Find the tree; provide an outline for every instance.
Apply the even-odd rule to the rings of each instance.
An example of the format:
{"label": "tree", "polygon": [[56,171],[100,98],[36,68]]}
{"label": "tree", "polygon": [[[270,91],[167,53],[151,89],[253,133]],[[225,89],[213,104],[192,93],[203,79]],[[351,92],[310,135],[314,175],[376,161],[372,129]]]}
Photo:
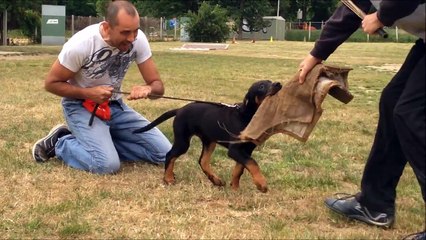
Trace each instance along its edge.
{"label": "tree", "polygon": [[[263,19],[264,16],[269,15],[268,13],[270,13],[272,8],[271,7],[269,1],[265,0],[246,0],[241,2],[240,8],[241,12],[240,21],[244,23],[250,31],[253,36],[253,41],[255,41],[255,33],[266,27],[270,26],[270,22]],[[240,34],[242,29],[242,24],[240,24]]]}
{"label": "tree", "polygon": [[40,43],[41,41],[41,17],[39,12],[32,10],[25,10],[24,13],[22,22],[21,27],[21,29],[24,35],[32,39],[34,41],[32,42]]}
{"label": "tree", "polygon": [[183,16],[188,12],[197,12],[199,8],[202,1],[196,0],[158,0],[154,1],[150,0],[140,0],[134,2],[139,12],[142,16],[163,17],[170,18]]}
{"label": "tree", "polygon": [[[318,21],[318,22],[327,20],[331,16],[333,12],[336,8],[338,4],[339,0],[294,0],[290,1],[288,0],[284,0],[287,2],[283,11],[281,15],[288,21],[297,21],[297,12],[300,8],[303,12],[303,21]],[[283,2],[283,0],[280,1]]]}
{"label": "tree", "polygon": [[188,14],[189,20],[187,28],[189,36],[191,41],[198,42],[225,42],[228,37],[229,37],[230,29],[227,24],[228,20],[228,14],[226,10],[218,5],[211,5],[207,2],[203,2],[200,7],[197,13],[193,13],[191,12]]}
{"label": "tree", "polygon": [[309,21],[317,21],[315,22],[325,21],[330,17],[338,4],[339,0],[311,0],[311,5],[312,17]]}
{"label": "tree", "polygon": [[[0,8],[2,20],[4,14],[8,14],[8,23],[3,23],[2,21],[1,28],[2,28],[1,35],[1,39],[8,39],[7,34],[3,34],[3,30],[8,30],[8,28],[12,29],[19,28],[23,26],[25,27],[24,34],[32,38],[35,37],[34,34],[36,28],[40,29],[39,24],[40,23],[39,19],[40,17],[37,18],[37,14],[41,12],[41,0],[22,0],[18,1],[12,0],[3,0],[0,4]],[[15,21],[11,21],[12,18]]]}
{"label": "tree", "polygon": [[[40,34],[41,8],[42,4],[51,5],[66,5],[66,15],[91,16],[96,16],[96,0],[25,0],[2,0],[0,3],[0,14],[2,19],[5,10],[7,10],[8,18],[7,27],[10,29],[21,29],[24,34],[25,35],[31,38],[40,39],[40,36],[35,36],[36,28],[38,34]],[[2,39],[7,38],[7,36],[3,36]],[[3,22],[1,28],[3,29]],[[3,35],[3,31],[0,33]]]}
{"label": "tree", "polygon": [[270,16],[273,11],[270,0],[216,0],[215,2],[227,8],[229,13],[231,13],[230,17],[234,20],[236,28],[235,31],[237,31],[239,38],[241,38],[243,30],[243,23],[248,31],[255,32],[267,26],[270,22],[262,20],[264,16]]}
{"label": "tree", "polygon": [[[58,5],[65,5],[66,7],[66,15],[71,16],[69,15],[84,16],[96,16],[97,14],[96,7],[97,1],[95,0],[85,0],[87,1],[81,0],[59,0],[57,1]],[[104,0],[103,0],[105,2],[109,2]]]}
{"label": "tree", "polygon": [[106,14],[106,9],[109,2],[104,0],[97,0],[95,4],[96,8],[97,15],[100,16],[105,16]]}

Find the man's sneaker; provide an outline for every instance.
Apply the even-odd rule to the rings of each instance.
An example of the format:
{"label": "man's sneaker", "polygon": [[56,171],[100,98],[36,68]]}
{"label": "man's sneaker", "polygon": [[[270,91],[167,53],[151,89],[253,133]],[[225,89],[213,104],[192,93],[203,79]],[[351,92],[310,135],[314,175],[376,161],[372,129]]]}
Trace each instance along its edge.
{"label": "man's sneaker", "polygon": [[66,125],[62,124],[59,124],[52,128],[48,135],[38,140],[34,145],[32,151],[32,155],[35,161],[40,162],[44,162],[48,160],[50,158],[55,156],[55,145],[60,137],[64,136],[65,135],[71,134]]}
{"label": "man's sneaker", "polygon": [[420,232],[414,233],[404,237],[403,240],[426,240],[426,231],[422,231],[424,232]]}
{"label": "man's sneaker", "polygon": [[394,222],[394,216],[386,213],[372,211],[361,205],[356,199],[354,195],[348,195],[347,193],[345,197],[337,198],[327,198],[325,201],[325,205],[329,208],[337,213],[342,215],[351,219],[355,219],[366,223],[372,225],[385,228],[391,228]]}

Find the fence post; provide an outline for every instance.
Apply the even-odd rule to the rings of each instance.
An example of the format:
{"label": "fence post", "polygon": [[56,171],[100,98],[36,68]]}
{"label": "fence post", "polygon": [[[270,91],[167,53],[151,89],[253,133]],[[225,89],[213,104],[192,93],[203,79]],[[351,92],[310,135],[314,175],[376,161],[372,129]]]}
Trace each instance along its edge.
{"label": "fence post", "polygon": [[3,13],[3,37],[2,41],[4,46],[8,45],[7,44],[7,37],[8,39],[7,34],[7,10],[4,10]]}
{"label": "fence post", "polygon": [[36,27],[35,25],[34,34],[34,39],[32,39],[34,43],[37,41],[38,31],[37,25]]}
{"label": "fence post", "polygon": [[71,36],[75,35],[74,34],[74,15],[71,15]]}
{"label": "fence post", "polygon": [[308,41],[310,41],[311,37],[311,22],[309,22],[308,27]]}
{"label": "fence post", "polygon": [[177,40],[177,18],[175,18],[174,31],[174,38],[172,39]]}
{"label": "fence post", "polygon": [[399,42],[399,39],[398,28],[396,25],[395,27],[396,41],[397,42]]}
{"label": "fence post", "polygon": [[283,38],[284,42],[286,39],[286,21],[284,18],[284,27]]}
{"label": "fence post", "polygon": [[160,29],[159,27],[160,31],[160,39],[163,40],[163,17],[160,17],[160,27],[159,25]]}
{"label": "fence post", "polygon": [[144,31],[145,33],[149,33],[148,18],[146,15],[144,18],[145,23],[144,21],[145,28]]}
{"label": "fence post", "polygon": [[369,39],[370,35],[368,33],[367,35],[367,42],[369,42]]}

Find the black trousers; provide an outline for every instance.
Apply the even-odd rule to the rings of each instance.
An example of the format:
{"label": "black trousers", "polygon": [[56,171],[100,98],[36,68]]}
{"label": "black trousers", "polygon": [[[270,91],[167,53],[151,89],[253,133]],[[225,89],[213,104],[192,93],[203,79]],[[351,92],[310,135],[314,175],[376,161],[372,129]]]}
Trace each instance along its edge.
{"label": "black trousers", "polygon": [[384,89],[381,95],[379,106],[379,120],[373,145],[364,170],[361,185],[361,191],[357,196],[358,201],[369,209],[390,214],[395,214],[396,187],[408,161],[413,169],[421,188],[423,199],[426,203],[425,175],[425,164],[426,160],[425,149],[425,124],[426,120],[425,115],[425,49],[426,51],[425,43],[420,39],[415,44],[410,51],[404,63],[399,71]]}

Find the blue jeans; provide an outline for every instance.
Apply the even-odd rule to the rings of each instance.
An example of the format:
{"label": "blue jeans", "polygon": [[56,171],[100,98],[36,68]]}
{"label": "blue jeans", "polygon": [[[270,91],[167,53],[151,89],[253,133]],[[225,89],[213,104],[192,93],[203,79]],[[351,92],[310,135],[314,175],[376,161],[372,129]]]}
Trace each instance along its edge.
{"label": "blue jeans", "polygon": [[115,102],[110,104],[111,112],[111,120],[105,121],[95,117],[91,126],[88,125],[91,113],[83,107],[81,100],[67,99],[63,99],[62,103],[64,115],[69,129],[72,133],[71,135],[66,135],[60,138],[55,147],[55,151],[57,158],[64,161],[64,163],[71,167],[99,174],[105,174],[117,172],[120,167],[120,160],[125,161],[144,161],[155,164],[164,163],[166,154],[171,148],[171,144],[159,129],[155,128],[149,131],[142,133],[134,134],[133,131],[149,124],[149,121],[124,103],[121,99]]}

